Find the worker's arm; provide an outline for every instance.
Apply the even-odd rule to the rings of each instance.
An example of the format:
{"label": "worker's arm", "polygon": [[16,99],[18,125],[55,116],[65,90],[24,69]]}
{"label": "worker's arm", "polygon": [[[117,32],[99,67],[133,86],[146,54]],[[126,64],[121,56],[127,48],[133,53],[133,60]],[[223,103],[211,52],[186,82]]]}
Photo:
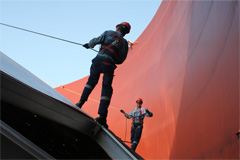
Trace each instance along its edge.
{"label": "worker's arm", "polygon": [[123,41],[121,49],[119,52],[119,55],[118,62],[115,63],[117,64],[122,64],[125,60],[127,56],[128,52],[128,43],[124,38]]}
{"label": "worker's arm", "polygon": [[133,117],[133,115],[125,113],[124,112],[124,116],[129,119]]}
{"label": "worker's arm", "polygon": [[129,114],[126,113],[122,110],[119,111],[123,113],[125,117],[129,119],[133,117],[133,112],[134,110]]}
{"label": "worker's arm", "polygon": [[154,114],[147,109],[145,109],[145,115],[148,117],[152,117],[153,115]]}
{"label": "worker's arm", "polygon": [[105,36],[108,31],[106,31],[99,36],[100,37],[94,38],[91,40],[90,41],[88,44],[88,45],[90,48],[94,48],[96,46],[94,45],[101,44],[104,42]]}

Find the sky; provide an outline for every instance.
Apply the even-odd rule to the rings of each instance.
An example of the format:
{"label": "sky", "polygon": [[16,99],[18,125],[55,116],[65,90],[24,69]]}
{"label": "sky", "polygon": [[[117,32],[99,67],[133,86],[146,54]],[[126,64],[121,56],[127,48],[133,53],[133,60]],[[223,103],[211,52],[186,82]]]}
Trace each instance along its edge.
{"label": "sky", "polygon": [[[124,38],[133,42],[138,38],[150,22],[155,14],[160,5],[161,0],[74,0],[4,0],[0,0],[0,23],[3,23],[26,29],[75,42],[83,44],[87,43],[93,38],[97,37],[106,30],[115,30],[115,26],[122,22],[129,22],[131,26],[131,31]],[[95,57],[97,53],[91,50],[87,50],[81,46],[53,39],[11,28],[0,25],[0,51],[2,52],[54,88],[58,86],[67,84],[80,79],[88,75],[91,64],[91,60]],[[100,46],[96,46],[95,49],[98,50]]]}

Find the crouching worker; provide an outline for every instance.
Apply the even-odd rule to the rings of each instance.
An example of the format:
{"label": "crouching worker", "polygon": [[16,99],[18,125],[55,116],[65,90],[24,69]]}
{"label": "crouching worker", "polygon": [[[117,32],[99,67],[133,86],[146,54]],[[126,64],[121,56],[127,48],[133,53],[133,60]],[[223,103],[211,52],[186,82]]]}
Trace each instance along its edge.
{"label": "crouching worker", "polygon": [[154,116],[153,115],[148,109],[144,109],[142,106],[143,101],[142,100],[140,97],[136,102],[137,103],[137,107],[136,108],[132,110],[130,114],[125,113],[123,110],[119,110],[125,115],[125,117],[129,119],[131,118],[133,119],[132,123],[131,132],[131,148],[135,151],[138,144],[140,140],[142,132],[143,126],[143,120],[145,116],[150,117]]}

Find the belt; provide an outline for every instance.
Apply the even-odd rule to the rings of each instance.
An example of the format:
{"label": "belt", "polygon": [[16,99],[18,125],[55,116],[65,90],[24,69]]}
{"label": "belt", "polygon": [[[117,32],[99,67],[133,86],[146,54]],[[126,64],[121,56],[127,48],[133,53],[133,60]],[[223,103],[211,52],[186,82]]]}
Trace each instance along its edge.
{"label": "belt", "polygon": [[143,123],[141,122],[139,123],[133,122],[133,125],[143,125]]}
{"label": "belt", "polygon": [[108,55],[101,52],[102,53],[98,53],[97,56],[104,58],[110,59],[115,65],[115,62],[112,57],[111,57]]}

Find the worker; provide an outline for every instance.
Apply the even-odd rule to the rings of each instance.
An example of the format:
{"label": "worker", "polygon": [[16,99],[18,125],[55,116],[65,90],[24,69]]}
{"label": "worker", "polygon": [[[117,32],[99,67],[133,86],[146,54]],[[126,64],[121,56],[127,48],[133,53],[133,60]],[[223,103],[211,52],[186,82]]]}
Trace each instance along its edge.
{"label": "worker", "polygon": [[131,135],[131,148],[135,151],[138,144],[140,140],[142,132],[143,126],[143,121],[145,116],[150,117],[154,116],[153,115],[148,109],[144,109],[142,106],[143,102],[141,98],[140,98],[136,100],[137,106],[137,107],[132,110],[130,114],[125,113],[123,110],[119,110],[125,115],[125,117],[129,119],[132,118]]}
{"label": "worker", "polygon": [[129,23],[125,22],[116,25],[116,31],[106,31],[97,38],[93,38],[90,42],[83,45],[86,49],[92,48],[99,43],[101,45],[100,49],[96,57],[92,60],[92,64],[90,70],[90,75],[83,91],[81,97],[79,101],[76,105],[81,108],[88,98],[90,94],[98,82],[100,74],[103,73],[103,77],[101,97],[100,103],[98,111],[99,116],[95,120],[102,125],[108,129],[107,121],[108,107],[109,106],[113,91],[112,87],[112,83],[114,75],[114,71],[117,67],[116,64],[122,64],[125,60],[127,56],[128,50],[128,42],[123,37],[130,32],[131,27]]}

